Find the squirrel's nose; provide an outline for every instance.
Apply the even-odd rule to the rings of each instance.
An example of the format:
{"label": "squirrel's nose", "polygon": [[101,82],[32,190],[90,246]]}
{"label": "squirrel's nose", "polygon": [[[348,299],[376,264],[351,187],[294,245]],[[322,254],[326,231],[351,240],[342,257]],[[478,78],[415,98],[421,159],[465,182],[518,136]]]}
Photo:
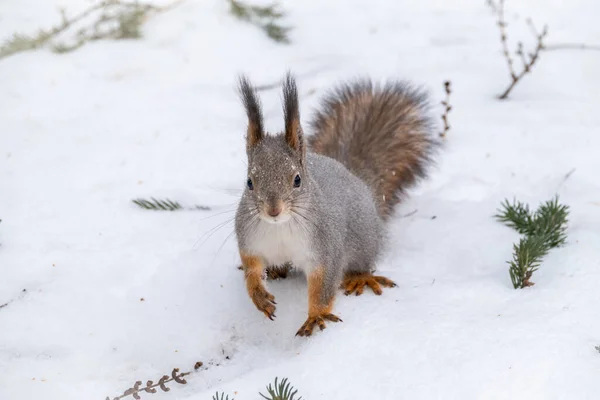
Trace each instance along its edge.
{"label": "squirrel's nose", "polygon": [[276,206],[274,207],[269,207],[268,212],[269,216],[275,217],[279,215],[280,214],[282,210],[281,206]]}

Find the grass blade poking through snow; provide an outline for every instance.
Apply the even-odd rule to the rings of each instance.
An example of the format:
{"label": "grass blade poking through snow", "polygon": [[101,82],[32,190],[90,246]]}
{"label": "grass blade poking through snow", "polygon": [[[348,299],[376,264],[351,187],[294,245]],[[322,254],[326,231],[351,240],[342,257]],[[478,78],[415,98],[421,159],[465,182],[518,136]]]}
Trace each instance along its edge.
{"label": "grass blade poking through snow", "polygon": [[524,236],[519,242],[513,246],[513,259],[508,262],[510,266],[509,272],[514,288],[522,288],[534,285],[531,281],[532,274],[538,269],[544,256],[553,248],[562,246],[566,241],[566,232],[569,210],[568,206],[559,204],[557,196],[555,198],[544,203],[533,214],[528,205],[514,200],[512,204],[505,200],[502,204],[502,208],[495,216],[497,220],[514,229]]}
{"label": "grass blade poking through snow", "polygon": [[286,378],[282,379],[282,380],[279,384],[276,376],[274,383],[274,388],[270,383],[267,387],[269,398],[261,393],[259,393],[264,399],[271,400],[302,400],[302,397],[296,398],[295,397],[298,391],[293,388]]}

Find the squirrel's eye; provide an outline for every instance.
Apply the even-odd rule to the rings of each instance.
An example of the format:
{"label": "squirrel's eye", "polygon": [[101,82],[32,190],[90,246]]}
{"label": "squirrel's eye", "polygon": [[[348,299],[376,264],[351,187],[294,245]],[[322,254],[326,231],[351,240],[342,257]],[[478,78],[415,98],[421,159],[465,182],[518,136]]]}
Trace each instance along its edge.
{"label": "squirrel's eye", "polygon": [[247,186],[249,190],[253,190],[254,186],[253,188],[253,183],[251,179],[252,178],[248,178],[247,182]]}
{"label": "squirrel's eye", "polygon": [[294,179],[294,187],[298,188],[299,186],[300,188],[301,183],[301,179],[299,174],[297,174]]}

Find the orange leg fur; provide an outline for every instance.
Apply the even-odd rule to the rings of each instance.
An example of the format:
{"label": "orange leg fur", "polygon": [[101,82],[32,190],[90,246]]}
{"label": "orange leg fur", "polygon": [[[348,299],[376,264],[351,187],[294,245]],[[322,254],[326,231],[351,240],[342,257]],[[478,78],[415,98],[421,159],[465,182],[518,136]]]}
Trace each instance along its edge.
{"label": "orange leg fur", "polygon": [[243,253],[240,253],[244,271],[247,289],[249,296],[259,311],[263,312],[271,321],[275,316],[275,297],[267,291],[263,283],[262,277],[264,266],[263,260],[258,257]]}
{"label": "orange leg fur", "polygon": [[369,286],[376,295],[381,295],[382,291],[381,286],[388,287],[393,287],[397,286],[393,281],[382,276],[376,276],[366,272],[364,273],[347,272],[345,276],[341,287],[344,291],[345,295],[349,295],[353,293],[357,296],[361,295],[364,291],[365,286]]}
{"label": "orange leg fur", "polygon": [[331,312],[334,301],[335,293],[324,293],[324,271],[323,267],[318,267],[308,275],[308,291],[309,303],[308,318],[296,334],[298,336],[310,336],[317,325],[321,330],[326,329],[325,320],[333,322],[341,322],[342,320]]}

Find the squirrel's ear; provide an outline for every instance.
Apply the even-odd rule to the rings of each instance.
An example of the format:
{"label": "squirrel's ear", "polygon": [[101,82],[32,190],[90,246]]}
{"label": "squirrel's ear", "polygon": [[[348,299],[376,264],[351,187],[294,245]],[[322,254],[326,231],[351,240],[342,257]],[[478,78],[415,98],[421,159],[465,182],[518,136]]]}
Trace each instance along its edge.
{"label": "squirrel's ear", "polygon": [[249,80],[245,76],[241,75],[239,78],[239,85],[238,87],[241,99],[245,108],[248,119],[247,136],[247,147],[250,148],[255,146],[264,137],[263,124],[263,119],[260,101],[256,94],[256,93]]}
{"label": "squirrel's ear", "polygon": [[297,89],[294,76],[289,72],[288,72],[284,81],[283,86],[284,115],[285,121],[285,138],[288,145],[293,149],[299,151],[304,152],[304,148],[302,128],[300,124],[299,105]]}

